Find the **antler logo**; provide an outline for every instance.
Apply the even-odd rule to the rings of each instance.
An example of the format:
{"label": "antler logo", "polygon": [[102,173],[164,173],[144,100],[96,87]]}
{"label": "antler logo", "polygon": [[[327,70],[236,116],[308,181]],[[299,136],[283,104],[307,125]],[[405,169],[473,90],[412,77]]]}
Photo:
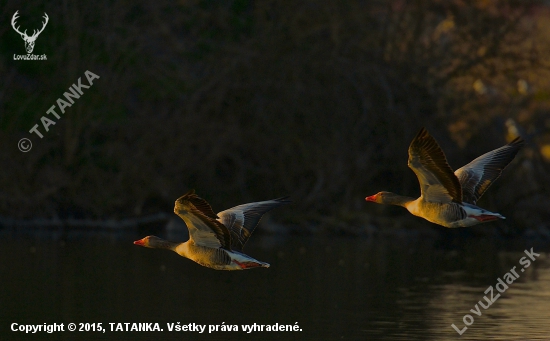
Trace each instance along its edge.
{"label": "antler logo", "polygon": [[19,31],[19,27],[20,26],[16,27],[16,21],[18,18],[18,11],[16,11],[12,18],[12,19],[11,23],[14,30],[21,35],[25,43],[25,48],[28,54],[32,53],[33,50],[35,45],[35,42],[39,34],[43,31],[47,24],[49,20],[49,18],[45,12],[43,17],[45,20],[41,29],[39,30],[34,30],[34,33],[30,36],[29,37],[26,33],[26,29],[24,32]]}

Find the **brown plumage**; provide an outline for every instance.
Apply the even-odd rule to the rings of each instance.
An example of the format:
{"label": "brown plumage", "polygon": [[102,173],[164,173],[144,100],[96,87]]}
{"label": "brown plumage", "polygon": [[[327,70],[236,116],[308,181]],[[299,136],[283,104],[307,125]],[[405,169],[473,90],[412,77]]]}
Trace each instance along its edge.
{"label": "brown plumage", "polygon": [[434,138],[429,134],[425,128],[422,128],[410,144],[408,152],[409,154],[408,165],[415,173],[420,181],[422,191],[424,195],[448,195],[453,202],[462,203],[462,193],[461,186],[457,178],[448,164],[444,153]]}
{"label": "brown plumage", "polygon": [[380,192],[364,199],[372,202],[402,206],[408,209],[412,214],[423,218],[431,222],[448,227],[472,226],[480,223],[505,218],[499,214],[491,212],[475,206],[476,202],[496,179],[501,175],[502,171],[513,159],[525,141],[518,137],[507,145],[486,153],[454,172],[448,164],[445,155],[436,141],[423,127],[410,143],[408,165],[416,174],[420,184],[421,195],[418,199],[402,196],[389,192]]}
{"label": "brown plumage", "polygon": [[263,215],[270,210],[274,208],[291,202],[283,198],[240,205],[215,214],[207,201],[196,195],[194,190],[191,190],[176,200],[174,210],[177,215],[185,221],[189,231],[189,241],[182,243],[176,243],[167,241],[155,236],[149,236],[134,242],[134,244],[151,248],[161,248],[174,251],[182,256],[190,259],[203,266],[219,270],[238,270],[259,267],[269,267],[268,263],[262,262],[240,252],[246,243]]}

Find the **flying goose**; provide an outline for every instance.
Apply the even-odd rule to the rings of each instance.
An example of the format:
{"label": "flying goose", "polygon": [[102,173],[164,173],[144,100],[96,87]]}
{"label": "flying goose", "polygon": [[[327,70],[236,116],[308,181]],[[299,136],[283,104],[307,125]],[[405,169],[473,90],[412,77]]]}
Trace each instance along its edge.
{"label": "flying goose", "polygon": [[190,259],[203,266],[218,270],[239,270],[260,267],[270,267],[268,263],[262,262],[242,253],[242,249],[264,214],[274,208],[291,202],[286,197],[270,200],[239,205],[215,214],[207,201],[196,195],[194,190],[191,190],[176,200],[174,210],[177,215],[185,221],[189,231],[189,238],[187,242],[179,243],[168,241],[155,236],[148,236],[134,242],[134,244],[150,248],[158,248],[171,250],[186,258]]}
{"label": "flying goose", "polygon": [[410,144],[409,149],[408,166],[413,170],[417,177],[421,188],[421,196],[417,199],[383,191],[365,198],[366,201],[384,204],[398,205],[406,208],[410,213],[436,224],[451,228],[458,227],[465,227],[505,218],[500,214],[491,212],[476,206],[476,202],[497,178],[501,175],[502,171],[513,159],[524,143],[519,136],[506,145],[482,155],[453,173],[442,150],[434,138],[423,127]]}

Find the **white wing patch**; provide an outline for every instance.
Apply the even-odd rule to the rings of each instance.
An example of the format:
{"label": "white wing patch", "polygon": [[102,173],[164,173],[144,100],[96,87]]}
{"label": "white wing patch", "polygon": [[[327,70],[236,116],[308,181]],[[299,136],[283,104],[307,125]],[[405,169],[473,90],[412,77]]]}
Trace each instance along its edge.
{"label": "white wing patch", "polygon": [[213,248],[218,248],[222,246],[216,235],[208,225],[204,223],[201,219],[194,215],[184,210],[180,211],[180,216],[184,221],[188,227],[190,238],[198,245]]}
{"label": "white wing patch", "polygon": [[418,167],[414,167],[410,167],[415,173],[419,181],[421,189],[421,195],[424,200],[430,202],[437,202],[446,203],[452,201],[452,197],[449,192],[441,183],[434,174],[429,171],[422,166]]}
{"label": "white wing patch", "polygon": [[422,192],[422,197],[424,201],[430,202],[447,203],[452,201],[452,198],[446,188],[442,185],[438,183],[439,184],[423,186],[426,188]]}

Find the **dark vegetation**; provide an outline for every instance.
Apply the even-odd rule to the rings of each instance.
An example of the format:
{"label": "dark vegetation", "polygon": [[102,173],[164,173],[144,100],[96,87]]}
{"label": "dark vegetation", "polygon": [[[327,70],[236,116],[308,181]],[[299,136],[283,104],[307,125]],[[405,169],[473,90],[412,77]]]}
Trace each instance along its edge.
{"label": "dark vegetation", "polygon": [[[415,176],[407,167],[407,146],[422,125],[436,137],[455,169],[483,153],[504,144],[517,126],[529,143],[479,204],[509,217],[505,223],[516,228],[548,228],[550,201],[550,127],[549,42],[548,9],[538,1],[249,1],[101,1],[20,5],[12,0],[0,7],[4,24],[0,28],[0,165],[0,215],[23,219],[35,217],[54,218],[118,219],[172,211],[174,200],[192,187],[219,211],[235,204],[290,195],[295,203],[272,216],[287,224],[312,223],[320,228],[352,231],[378,219],[392,221],[406,211],[365,204],[364,197],[385,189],[412,196],[420,194]],[[40,138],[27,132],[69,87],[88,70],[102,77]],[[12,54],[24,54],[23,41],[7,23],[19,8],[21,25],[38,26],[44,11],[51,21],[37,41],[34,53],[48,55],[48,62],[13,61]],[[34,148],[26,154],[16,149],[19,138],[30,137]]]}

